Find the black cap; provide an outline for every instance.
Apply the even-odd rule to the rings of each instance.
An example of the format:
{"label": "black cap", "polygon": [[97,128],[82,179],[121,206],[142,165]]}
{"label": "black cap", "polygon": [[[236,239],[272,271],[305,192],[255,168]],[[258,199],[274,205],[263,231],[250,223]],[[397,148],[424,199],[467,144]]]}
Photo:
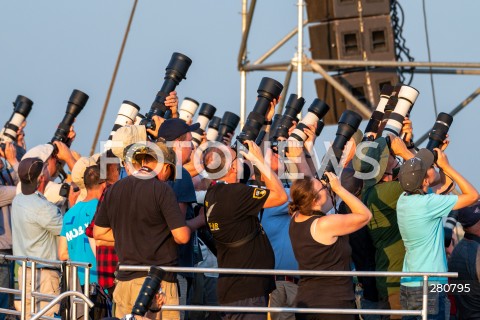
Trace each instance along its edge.
{"label": "black cap", "polygon": [[173,141],[181,136],[186,133],[194,131],[200,127],[200,123],[196,123],[190,126],[186,124],[186,122],[179,118],[166,119],[163,123],[162,123],[158,132],[158,138],[162,138],[166,141]]}
{"label": "black cap", "polygon": [[458,210],[458,217],[457,221],[461,224],[462,224],[463,228],[468,228],[476,224],[480,221],[480,202],[477,201],[474,205],[467,207]]}
{"label": "black cap", "polygon": [[19,164],[18,171],[18,176],[21,182],[21,190],[24,195],[28,195],[32,194],[37,190],[38,182],[38,178],[42,172],[44,163],[40,158],[27,158],[22,160]]}

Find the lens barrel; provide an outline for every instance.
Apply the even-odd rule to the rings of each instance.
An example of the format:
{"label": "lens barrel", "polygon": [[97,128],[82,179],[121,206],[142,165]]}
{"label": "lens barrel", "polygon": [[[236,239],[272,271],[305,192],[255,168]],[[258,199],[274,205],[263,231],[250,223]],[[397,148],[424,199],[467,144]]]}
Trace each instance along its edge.
{"label": "lens barrel", "polygon": [[289,139],[294,139],[298,141],[304,141],[307,139],[307,135],[304,133],[304,129],[311,125],[315,124],[326,115],[330,108],[325,102],[317,98],[316,97],[308,109],[308,113],[297,126],[291,135]]}
{"label": "lens barrel", "polygon": [[223,142],[223,139],[228,133],[233,134],[240,120],[240,117],[234,113],[228,111],[226,112],[225,112],[221,120],[220,125],[218,131],[218,135],[216,141]]}
{"label": "lens barrel", "polygon": [[166,98],[176,87],[183,79],[186,79],[186,75],[192,61],[189,57],[180,53],[174,52],[167,66],[163,84],[154,101],[142,124],[148,124],[150,129],[155,130],[155,126],[153,121],[148,121],[155,115],[163,117],[168,108],[164,104]]}
{"label": "lens barrel", "polygon": [[76,118],[83,109],[87,102],[90,96],[79,90],[74,89],[69,99],[67,106],[65,115],[58,127],[51,141],[52,142],[59,141],[69,144],[68,138],[68,133],[70,132],[70,128],[74,122]]}
{"label": "lens barrel", "polygon": [[364,140],[374,139],[373,138],[378,133],[379,126],[382,121],[386,105],[390,98],[393,92],[394,88],[393,86],[387,84],[382,87],[379,102],[375,110],[372,114],[370,119],[366,127],[364,136]]}
{"label": "lens barrel", "polygon": [[160,268],[151,266],[147,276],[144,281],[136,300],[131,313],[143,317],[147,312],[151,306],[154,298],[157,293],[161,287],[161,281],[165,275],[165,271]]}
{"label": "lens barrel", "polygon": [[5,142],[15,142],[17,137],[17,133],[20,127],[24,121],[28,116],[32,108],[33,101],[26,97],[21,95],[18,95],[14,103],[13,102],[14,109],[10,118],[5,124],[4,128],[0,131],[0,141]]}
{"label": "lens barrel", "polygon": [[429,134],[429,140],[427,144],[426,149],[427,149],[433,152],[435,148],[439,148],[443,143],[448,133],[450,127],[453,121],[453,117],[449,114],[442,112],[438,114],[435,124]]}
{"label": "lens barrel", "polygon": [[201,107],[200,108],[199,115],[196,122],[200,123],[200,127],[196,130],[192,132],[192,141],[197,148],[200,145],[202,137],[204,133],[207,126],[207,125],[214,115],[216,111],[216,109],[213,105],[206,103],[202,103]]}
{"label": "lens barrel", "polygon": [[208,125],[207,133],[206,137],[208,142],[209,141],[216,141],[216,140],[218,136],[218,130],[222,119],[220,117],[214,116],[213,116]]}

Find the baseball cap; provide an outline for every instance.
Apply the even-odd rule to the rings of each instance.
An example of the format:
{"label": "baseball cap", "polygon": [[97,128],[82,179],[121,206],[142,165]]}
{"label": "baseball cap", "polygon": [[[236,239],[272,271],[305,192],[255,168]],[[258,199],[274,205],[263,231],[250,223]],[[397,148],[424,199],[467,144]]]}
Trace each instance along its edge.
{"label": "baseball cap", "polygon": [[471,227],[476,224],[480,221],[480,201],[477,201],[474,205],[460,209],[458,211],[458,216],[457,221],[461,224],[463,228],[467,228]]}
{"label": "baseball cap", "polygon": [[158,138],[162,138],[166,141],[173,141],[185,134],[196,130],[200,128],[200,123],[196,123],[192,125],[188,125],[185,121],[179,118],[172,118],[164,121],[160,127],[158,133]]}
{"label": "baseball cap", "polygon": [[52,154],[54,150],[54,146],[51,144],[42,144],[34,147],[29,150],[23,155],[22,160],[28,158],[38,158],[45,163]]}
{"label": "baseball cap", "polygon": [[414,192],[422,188],[422,183],[426,175],[429,168],[433,165],[434,161],[434,154],[430,150],[423,148],[418,151],[414,157],[404,162],[400,168],[399,175],[399,181],[403,189],[407,192]]}
{"label": "baseball cap", "polygon": [[124,160],[124,149],[128,146],[135,143],[142,141],[147,141],[146,127],[142,125],[127,125],[118,129],[112,136],[112,146],[111,150],[114,155],[123,161]]}
{"label": "baseball cap", "polygon": [[[355,171],[365,174],[369,174],[374,173],[375,168],[372,159],[379,165],[379,170],[375,177],[365,180],[364,183],[366,187],[374,185],[379,182],[382,178],[386,170],[390,153],[386,139],[384,137],[380,137],[373,141],[363,141],[357,145],[357,151],[352,161],[352,165]],[[365,156],[360,159],[357,155],[358,151]],[[376,147],[374,147],[373,143],[377,143]],[[369,144],[373,144],[370,147]]]}
{"label": "baseball cap", "polygon": [[72,170],[71,174],[72,182],[76,184],[80,189],[80,193],[77,199],[77,202],[86,198],[87,192],[84,181],[84,175],[85,171],[88,167],[96,165],[96,161],[94,157],[82,157],[77,160]]}
{"label": "baseball cap", "polygon": [[124,153],[124,159],[128,161],[140,163],[142,159],[142,157],[149,156],[153,157],[157,162],[168,164],[172,166],[171,174],[168,178],[168,180],[174,180],[176,175],[176,155],[172,147],[168,147],[163,139],[154,142],[142,143],[136,143],[129,146],[125,148]]}
{"label": "baseball cap", "polygon": [[21,190],[23,194],[28,195],[33,194],[37,189],[38,182],[38,178],[42,172],[44,163],[41,159],[37,157],[31,158],[26,158],[22,160],[19,164],[18,171],[18,176],[21,182]]}

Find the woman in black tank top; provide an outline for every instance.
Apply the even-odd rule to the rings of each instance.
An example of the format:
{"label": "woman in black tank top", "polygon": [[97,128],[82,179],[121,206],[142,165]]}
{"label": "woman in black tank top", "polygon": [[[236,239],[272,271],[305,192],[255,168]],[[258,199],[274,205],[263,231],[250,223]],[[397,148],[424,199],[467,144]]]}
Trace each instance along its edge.
{"label": "woman in black tank top", "polygon": [[[341,215],[327,215],[323,213],[332,210],[333,200],[325,183],[311,177],[306,177],[302,180],[296,180],[291,187],[291,200],[289,207],[292,218],[290,223],[289,232],[292,245],[300,270],[315,270],[350,271],[351,251],[347,235],[365,226],[371,218],[372,214],[359,199],[342,187],[338,178],[332,173],[327,172],[331,190],[343,200],[352,210],[353,214]],[[352,277],[302,277],[300,281],[295,305],[300,308],[332,308],[349,309],[354,308],[354,293]],[[296,319],[318,319],[353,320],[355,315],[317,314],[296,314]]]}

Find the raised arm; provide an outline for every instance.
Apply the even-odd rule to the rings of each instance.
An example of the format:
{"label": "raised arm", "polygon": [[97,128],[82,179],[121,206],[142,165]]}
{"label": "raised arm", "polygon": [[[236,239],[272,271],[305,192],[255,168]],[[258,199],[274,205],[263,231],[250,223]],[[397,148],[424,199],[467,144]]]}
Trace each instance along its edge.
{"label": "raised arm", "polygon": [[250,141],[246,141],[250,152],[239,151],[247,161],[248,160],[255,166],[256,166],[261,173],[266,186],[266,188],[270,190],[270,194],[264,205],[264,208],[275,207],[284,204],[288,199],[287,195],[280,180],[270,167],[266,165],[260,149],[254,142]]}

